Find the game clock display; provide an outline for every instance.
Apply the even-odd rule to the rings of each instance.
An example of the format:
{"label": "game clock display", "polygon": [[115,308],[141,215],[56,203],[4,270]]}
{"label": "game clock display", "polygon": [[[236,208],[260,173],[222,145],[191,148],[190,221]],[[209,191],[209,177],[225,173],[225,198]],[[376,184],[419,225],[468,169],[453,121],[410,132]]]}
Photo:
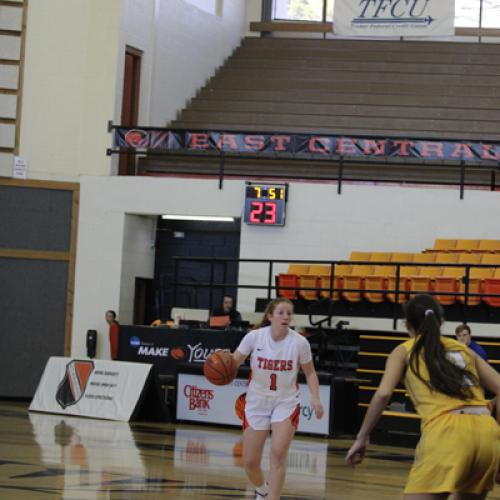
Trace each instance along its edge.
{"label": "game clock display", "polygon": [[285,223],[285,209],[287,198],[287,185],[273,185],[247,184],[245,191],[244,222],[251,225],[274,226],[283,226]]}

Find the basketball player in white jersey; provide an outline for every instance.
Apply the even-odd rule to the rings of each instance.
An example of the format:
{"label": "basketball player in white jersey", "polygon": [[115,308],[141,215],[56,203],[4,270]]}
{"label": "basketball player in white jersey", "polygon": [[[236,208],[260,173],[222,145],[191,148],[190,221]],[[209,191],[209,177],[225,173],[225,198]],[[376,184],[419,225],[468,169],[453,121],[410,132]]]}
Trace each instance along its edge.
{"label": "basketball player in white jersey", "polygon": [[[256,488],[256,499],[279,500],[285,478],[288,450],[298,424],[300,411],[300,402],[297,378],[299,368],[304,372],[311,394],[311,403],[317,418],[321,418],[324,412],[319,396],[319,383],[312,359],[309,342],[289,327],[293,316],[293,304],[286,298],[278,298],[269,303],[259,329],[249,332],[243,339],[233,355],[238,367],[250,354],[251,377],[246,397],[243,440],[243,456],[245,468],[248,478]],[[261,467],[261,462],[264,445],[270,430],[272,431],[269,479],[267,485]]]}

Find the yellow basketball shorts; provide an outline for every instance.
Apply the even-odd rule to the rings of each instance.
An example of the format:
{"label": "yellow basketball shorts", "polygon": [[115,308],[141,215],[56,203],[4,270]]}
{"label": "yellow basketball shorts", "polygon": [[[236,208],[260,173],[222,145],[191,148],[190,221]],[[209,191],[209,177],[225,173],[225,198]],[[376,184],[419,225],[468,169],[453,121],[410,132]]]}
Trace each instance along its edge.
{"label": "yellow basketball shorts", "polygon": [[421,438],[416,450],[414,463],[410,471],[405,493],[472,493],[477,494],[493,489],[500,460],[500,428],[495,420],[491,416],[485,415],[459,414],[445,414],[428,423],[424,428]]}

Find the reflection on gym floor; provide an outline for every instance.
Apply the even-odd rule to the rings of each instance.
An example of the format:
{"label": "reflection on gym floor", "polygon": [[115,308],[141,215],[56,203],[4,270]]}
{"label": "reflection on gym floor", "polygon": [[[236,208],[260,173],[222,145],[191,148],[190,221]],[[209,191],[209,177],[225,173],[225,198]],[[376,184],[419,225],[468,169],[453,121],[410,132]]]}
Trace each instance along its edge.
{"label": "reflection on gym floor", "polygon": [[[184,499],[201,499],[254,498],[253,490],[247,482],[242,465],[240,431],[217,427],[164,424],[133,424],[41,414],[28,414],[26,404],[0,402],[0,496],[1,500],[20,499],[156,499],[161,498]],[[355,471],[344,465],[343,458],[349,441],[303,437],[296,437],[290,450],[284,499],[291,500],[322,499],[357,500],[361,498],[380,499],[400,498],[412,457],[413,450],[371,446],[367,463]],[[500,499],[498,490],[488,498]],[[263,464],[267,467],[268,447]]]}

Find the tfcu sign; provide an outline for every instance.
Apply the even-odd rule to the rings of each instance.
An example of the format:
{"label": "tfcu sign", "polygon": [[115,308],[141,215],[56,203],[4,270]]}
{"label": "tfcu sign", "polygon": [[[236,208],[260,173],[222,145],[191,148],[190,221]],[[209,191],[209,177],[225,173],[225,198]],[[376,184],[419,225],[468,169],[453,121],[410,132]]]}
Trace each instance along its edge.
{"label": "tfcu sign", "polygon": [[454,34],[454,0],[336,0],[334,14],[334,30],[337,35],[353,35],[374,37],[379,36],[447,36]]}

